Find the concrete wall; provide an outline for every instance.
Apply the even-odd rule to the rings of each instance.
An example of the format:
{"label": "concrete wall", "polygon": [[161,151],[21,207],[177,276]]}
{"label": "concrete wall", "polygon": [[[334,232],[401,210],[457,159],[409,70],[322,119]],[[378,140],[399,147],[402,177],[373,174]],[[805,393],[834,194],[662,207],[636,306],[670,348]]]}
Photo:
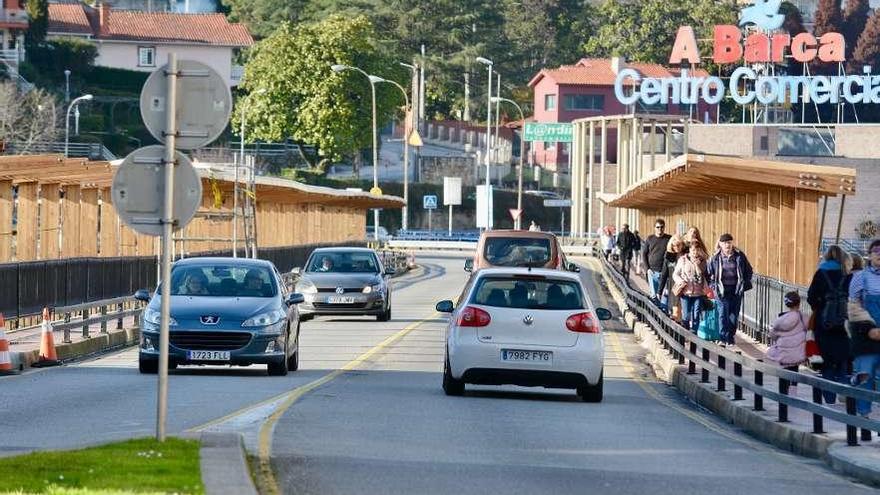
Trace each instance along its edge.
{"label": "concrete wall", "polygon": [[[95,64],[101,66],[138,71],[151,72],[167,63],[168,53],[173,52],[177,53],[179,60],[197,60],[210,66],[220,74],[229,86],[233,84],[231,77],[233,48],[218,46],[201,46],[174,44],[135,43],[101,40],[95,40],[98,47],[98,55]],[[156,47],[156,67],[139,67],[138,47]]]}

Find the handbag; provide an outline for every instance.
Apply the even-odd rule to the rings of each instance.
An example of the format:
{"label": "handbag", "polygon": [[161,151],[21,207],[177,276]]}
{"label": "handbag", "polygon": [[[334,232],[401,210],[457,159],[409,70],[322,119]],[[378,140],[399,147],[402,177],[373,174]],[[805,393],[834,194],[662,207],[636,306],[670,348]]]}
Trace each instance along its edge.
{"label": "handbag", "polygon": [[[808,362],[811,368],[816,369],[825,363],[820,353],[820,348],[815,340],[814,333],[811,327],[807,332],[805,346],[805,353]],[[812,323],[815,319],[811,315],[810,322]]]}
{"label": "handbag", "polygon": [[697,336],[702,339],[709,341],[713,341],[720,340],[720,330],[719,313],[717,307],[713,304],[712,309],[703,311],[702,317],[697,332]]}
{"label": "handbag", "polygon": [[687,283],[683,281],[679,282],[676,282],[673,286],[672,291],[675,296],[681,296],[687,286]]}
{"label": "handbag", "polygon": [[709,311],[715,309],[716,305],[712,298],[707,296],[703,296],[700,302],[700,306],[703,311]]}

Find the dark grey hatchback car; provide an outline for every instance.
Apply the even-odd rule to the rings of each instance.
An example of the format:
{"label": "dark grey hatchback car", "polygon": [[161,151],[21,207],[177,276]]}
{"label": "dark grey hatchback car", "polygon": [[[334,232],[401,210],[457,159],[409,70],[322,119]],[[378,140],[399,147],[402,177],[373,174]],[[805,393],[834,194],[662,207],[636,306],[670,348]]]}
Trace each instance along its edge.
{"label": "dark grey hatchback car", "polygon": [[[230,364],[235,365],[268,364],[268,375],[286,375],[288,371],[297,369],[299,358],[299,314],[296,305],[303,301],[302,295],[288,291],[276,267],[269,261],[240,258],[191,258],[178,261],[172,267],[170,287],[170,312],[169,367],[173,369],[180,365]],[[141,318],[141,337],[139,353],[139,368],[142,373],[156,373],[158,369],[161,292],[165,286],[163,282],[152,297],[146,290],[137,291],[136,298],[150,301]]]}

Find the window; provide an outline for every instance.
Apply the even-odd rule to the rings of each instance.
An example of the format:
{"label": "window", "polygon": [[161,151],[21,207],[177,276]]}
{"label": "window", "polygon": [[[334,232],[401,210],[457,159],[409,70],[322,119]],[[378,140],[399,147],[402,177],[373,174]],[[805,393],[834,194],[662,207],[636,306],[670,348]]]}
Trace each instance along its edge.
{"label": "window", "polygon": [[550,261],[552,254],[550,240],[546,238],[536,238],[518,237],[514,238],[500,237],[488,237],[485,242],[484,257],[490,264],[497,266],[542,266]]}
{"label": "window", "polygon": [[565,95],[565,110],[604,110],[604,96],[600,95]]}
{"label": "window", "polygon": [[663,114],[668,113],[668,105],[660,103],[654,104],[645,104],[640,101],[638,104],[639,108],[638,112],[648,113]]}
{"label": "window", "polygon": [[556,110],[556,94],[548,94],[544,96],[544,104],[545,110]]}
{"label": "window", "polygon": [[566,155],[568,155],[570,148],[570,143],[564,142],[562,143],[561,144],[561,154]]}
{"label": "window", "polygon": [[555,149],[556,143],[554,142],[543,142],[543,149],[546,151],[550,151]]}
{"label": "window", "polygon": [[262,267],[250,266],[215,265],[179,266],[173,269],[171,279],[172,295],[210,296],[215,297],[274,297],[277,293],[275,281],[269,269]]}
{"label": "window", "polygon": [[333,252],[316,252],[310,259],[307,270],[309,272],[355,273],[379,273],[379,266],[377,260],[372,253],[367,251],[359,252],[331,251]]}
{"label": "window", "polygon": [[512,278],[488,277],[480,280],[471,298],[471,302],[479,305],[523,309],[566,310],[584,309],[583,296],[578,284],[572,281],[556,279],[546,279],[542,277],[516,277]]}
{"label": "window", "polygon": [[138,47],[138,66],[145,67],[155,67],[155,47]]}

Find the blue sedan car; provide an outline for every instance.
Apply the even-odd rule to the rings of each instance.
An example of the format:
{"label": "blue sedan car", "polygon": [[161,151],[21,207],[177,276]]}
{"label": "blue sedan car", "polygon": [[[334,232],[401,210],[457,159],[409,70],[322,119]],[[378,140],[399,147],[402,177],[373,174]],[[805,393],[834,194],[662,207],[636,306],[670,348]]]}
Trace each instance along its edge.
{"label": "blue sedan car", "polygon": [[[299,316],[296,305],[304,300],[302,295],[288,291],[276,267],[269,261],[238,258],[190,258],[173,263],[170,285],[170,311],[169,368],[185,365],[225,364],[236,365],[267,364],[269,375],[283,375],[298,368]],[[141,335],[139,355],[140,373],[156,373],[158,369],[161,291],[166,288],[163,282],[152,297],[143,289],[134,297],[149,302],[141,317]]]}

